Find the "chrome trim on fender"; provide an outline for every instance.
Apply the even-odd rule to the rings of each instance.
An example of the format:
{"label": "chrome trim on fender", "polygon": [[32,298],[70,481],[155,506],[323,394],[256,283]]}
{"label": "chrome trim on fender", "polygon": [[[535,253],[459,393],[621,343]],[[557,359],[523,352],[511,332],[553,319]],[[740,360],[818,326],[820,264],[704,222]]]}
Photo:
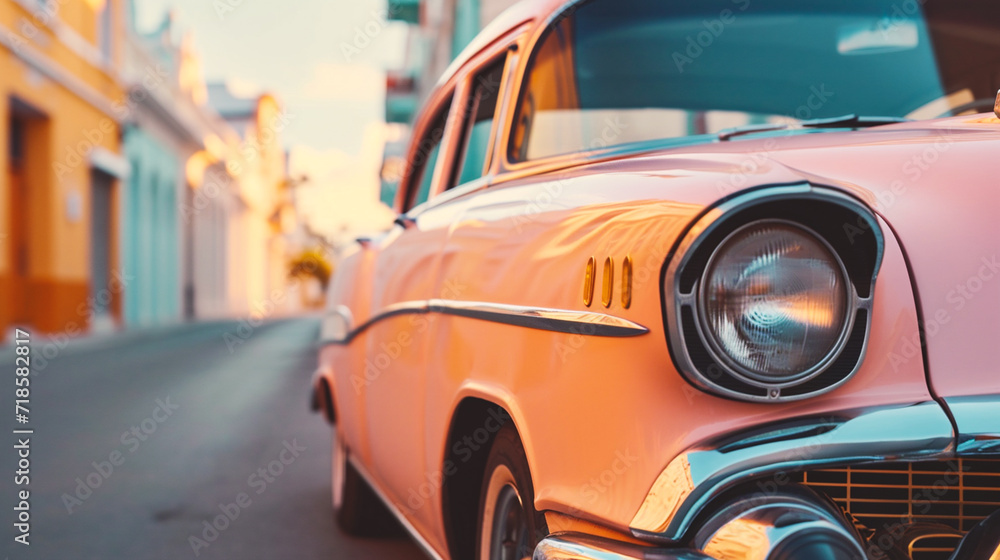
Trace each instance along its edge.
{"label": "chrome trim on fender", "polygon": [[587,311],[568,310],[479,302],[433,299],[399,303],[388,307],[341,338],[324,340],[324,344],[346,344],[365,330],[377,322],[397,315],[433,313],[469,318],[510,325],[554,332],[602,337],[635,337],[649,332],[646,327],[620,317]]}
{"label": "chrome trim on fender", "polygon": [[441,314],[465,317],[535,329],[572,334],[605,337],[630,337],[646,334],[648,329],[634,322],[614,316],[595,312],[532,307],[476,302],[465,302],[445,300],[431,300],[429,310]]}
{"label": "chrome trim on fender", "polygon": [[997,413],[1000,408],[1000,395],[984,395],[980,396],[952,397],[943,399],[954,419],[958,430],[957,445],[957,454],[967,456],[981,456],[1000,455],[1000,417]]}
{"label": "chrome trim on fender", "polygon": [[810,423],[799,418],[776,424],[765,430],[759,428],[725,440],[694,448],[676,457],[659,476],[630,524],[634,537],[675,544],[686,536],[696,518],[710,502],[735,485],[762,476],[817,467],[826,467],[881,460],[903,461],[947,457],[954,453],[954,435],[951,421],[938,403],[931,401],[910,406],[890,407],[842,413],[835,416],[815,419]]}
{"label": "chrome trim on fender", "polygon": [[685,549],[672,549],[650,548],[577,533],[559,533],[550,536],[541,541],[535,549],[532,560],[711,560],[711,558],[700,553]]}

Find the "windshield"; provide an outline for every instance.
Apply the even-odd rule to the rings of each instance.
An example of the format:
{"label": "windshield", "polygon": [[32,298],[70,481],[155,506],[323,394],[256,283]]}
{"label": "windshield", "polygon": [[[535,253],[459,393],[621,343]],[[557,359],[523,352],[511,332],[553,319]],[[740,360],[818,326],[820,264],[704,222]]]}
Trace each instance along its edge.
{"label": "windshield", "polygon": [[603,148],[621,144],[712,133],[739,126],[829,118],[850,114],[921,119],[990,109],[1000,87],[1000,1],[988,0],[592,0],[569,7],[544,34],[532,56],[520,97],[510,144],[510,159],[520,161]]}

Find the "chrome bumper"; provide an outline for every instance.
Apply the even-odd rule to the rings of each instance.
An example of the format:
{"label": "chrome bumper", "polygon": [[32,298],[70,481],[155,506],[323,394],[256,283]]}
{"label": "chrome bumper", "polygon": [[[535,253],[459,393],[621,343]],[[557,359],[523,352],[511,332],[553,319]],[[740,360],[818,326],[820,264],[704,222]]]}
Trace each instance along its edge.
{"label": "chrome bumper", "polygon": [[1000,410],[1000,395],[984,395],[980,396],[947,398],[945,403],[951,412],[958,428],[959,435],[957,443],[957,451],[959,455],[980,456],[1000,456],[1000,419],[995,411]]}
{"label": "chrome bumper", "polygon": [[[713,557],[688,549],[672,549],[644,547],[577,533],[562,533],[548,536],[536,548],[533,554],[533,560],[717,560]],[[993,560],[1000,557],[1000,512],[997,512],[971,531],[961,543],[950,560]]]}
{"label": "chrome bumper", "polygon": [[755,479],[765,495],[769,490],[767,477],[809,468],[819,468],[882,460],[907,461],[950,457],[955,455],[956,439],[951,421],[940,405],[932,401],[914,405],[850,411],[823,418],[802,419],[750,431],[733,438],[690,450],[674,459],[660,475],[631,523],[632,532],[637,538],[670,545],[679,543],[691,531],[695,519],[708,504],[736,485]]}
{"label": "chrome bumper", "polygon": [[536,548],[533,555],[533,560],[713,560],[701,553],[685,549],[673,549],[649,548],[576,533],[561,533],[547,537]]}
{"label": "chrome bumper", "polygon": [[[820,418],[801,418],[754,429],[689,449],[673,460],[659,476],[631,524],[632,535],[651,543],[648,547],[574,533],[557,534],[544,539],[535,550],[533,560],[706,560],[712,557],[699,550],[669,547],[691,544],[697,518],[705,513],[707,507],[736,486],[756,482],[762,496],[771,495],[782,486],[779,478],[782,473],[879,461],[917,461],[958,457],[979,458],[1000,456],[1000,422],[994,412],[1000,408],[1000,395],[947,399],[948,412],[937,402],[847,411]],[[1000,511],[983,522],[983,528],[968,535],[952,560],[995,560],[1000,557]]]}

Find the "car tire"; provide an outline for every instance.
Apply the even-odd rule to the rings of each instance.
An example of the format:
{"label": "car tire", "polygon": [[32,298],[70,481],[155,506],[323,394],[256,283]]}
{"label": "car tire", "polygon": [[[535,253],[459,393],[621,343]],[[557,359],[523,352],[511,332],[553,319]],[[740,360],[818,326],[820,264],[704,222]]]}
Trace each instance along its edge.
{"label": "car tire", "polygon": [[337,525],[347,534],[360,537],[383,537],[399,533],[399,525],[388,509],[368,483],[347,458],[348,452],[339,434],[334,434],[334,449],[332,461],[332,496],[333,508]]}
{"label": "car tire", "polygon": [[530,558],[536,545],[549,532],[543,515],[534,509],[534,491],[526,456],[516,429],[509,422],[499,430],[491,447],[481,489],[477,537],[478,560],[504,560]]}

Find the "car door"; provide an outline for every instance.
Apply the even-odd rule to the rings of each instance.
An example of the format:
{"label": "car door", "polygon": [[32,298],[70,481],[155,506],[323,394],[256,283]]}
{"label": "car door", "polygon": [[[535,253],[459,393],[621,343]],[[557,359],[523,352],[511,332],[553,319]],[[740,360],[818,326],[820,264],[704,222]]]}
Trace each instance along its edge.
{"label": "car door", "polygon": [[[424,421],[426,438],[424,476],[420,486],[408,497],[414,501],[407,506],[419,506],[414,515],[437,525],[437,532],[427,536],[431,542],[447,543],[447,536],[439,521],[445,516],[442,505],[449,499],[442,495],[445,479],[459,472],[460,463],[447,459],[448,450],[442,448],[451,423],[455,388],[470,373],[469,356],[455,353],[454,337],[442,336],[441,326],[449,323],[455,310],[445,311],[440,306],[460,305],[474,296],[478,283],[489,283],[497,268],[482,267],[477,278],[453,276],[444,269],[453,270],[455,261],[479,260],[463,252],[474,245],[454,237],[468,206],[489,192],[495,162],[493,156],[499,124],[517,59],[517,50],[511,47],[524,38],[522,27],[507,34],[469,60],[458,77],[452,122],[455,147],[443,192],[421,216],[427,223],[447,227],[448,235],[439,257],[432,306],[436,312],[427,316],[433,343],[427,358],[427,372],[425,390],[426,411]],[[458,532],[475,531],[466,527],[452,528]],[[476,520],[471,518],[469,526],[474,526]]]}
{"label": "car door", "polygon": [[420,532],[427,533],[429,522],[415,499],[425,482],[424,455],[424,403],[427,354],[432,351],[430,326],[433,316],[424,313],[431,298],[441,249],[447,234],[447,222],[430,220],[422,215],[430,198],[441,191],[452,166],[450,127],[452,89],[432,97],[422,121],[416,127],[397,204],[403,211],[394,228],[381,242],[374,259],[371,289],[371,317],[375,320],[365,334],[365,361],[354,388],[363,394],[370,470],[377,483]]}

